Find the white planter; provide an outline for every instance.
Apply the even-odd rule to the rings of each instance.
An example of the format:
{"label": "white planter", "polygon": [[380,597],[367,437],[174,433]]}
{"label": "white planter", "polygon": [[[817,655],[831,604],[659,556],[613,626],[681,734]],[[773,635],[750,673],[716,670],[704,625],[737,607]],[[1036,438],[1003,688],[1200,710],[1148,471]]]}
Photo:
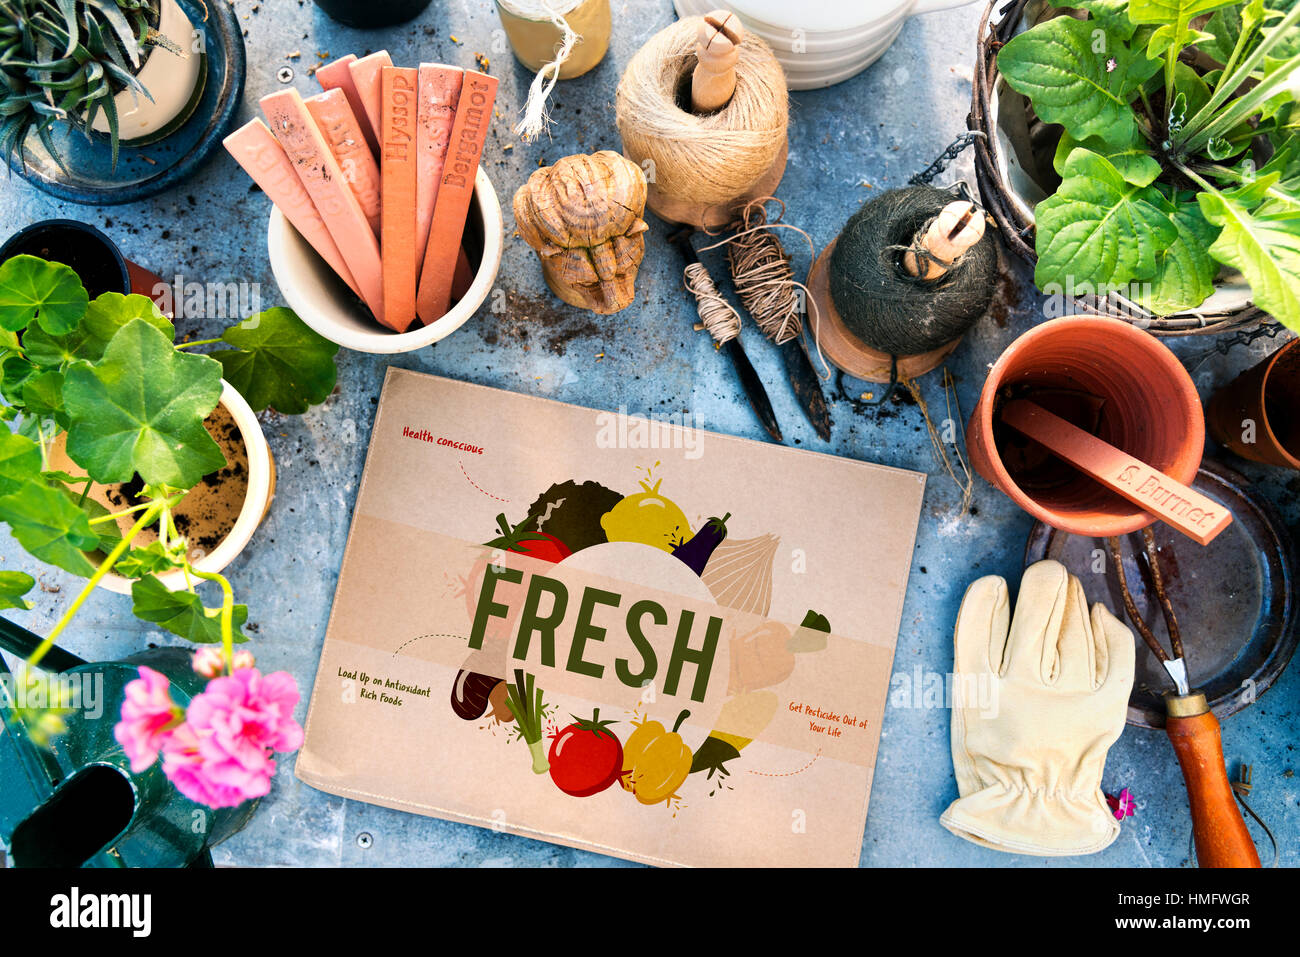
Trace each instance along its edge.
{"label": "white planter", "polygon": [[974,0],[874,0],[870,2],[848,2],[844,0],[805,0],[795,3],[781,0],[673,0],[678,16],[699,16],[720,8],[734,11],[746,29],[763,39],[773,50],[786,73],[790,90],[821,89],[849,78],[874,63],[893,42],[910,16],[963,6]]}
{"label": "white planter", "polygon": [[[193,105],[195,91],[203,77],[204,62],[202,36],[175,0],[161,0],[158,32],[181,50],[179,54],[160,46],[150,48],[137,78],[153,100],[131,90],[123,90],[114,99],[118,120],[120,140],[125,143],[156,138]],[[100,110],[91,128],[96,132],[109,133],[106,115]]]}
{"label": "white planter", "polygon": [[[248,487],[243,505],[232,529],[212,551],[193,561],[194,567],[205,572],[220,572],[246,547],[270,506],[275,491],[275,469],[270,450],[255,414],[244,398],[230,385],[223,380],[223,390],[220,402],[232,416],[244,441],[248,462]],[[100,583],[101,587],[120,594],[129,595],[133,581],[110,572]],[[156,576],[160,582],[173,591],[187,587],[183,570],[176,569]]]}
{"label": "white planter", "polygon": [[448,336],[466,322],[488,296],[500,266],[504,241],[502,212],[496,193],[484,169],[478,168],[470,215],[476,218],[483,237],[483,253],[469,290],[444,316],[428,325],[419,325],[407,332],[397,333],[382,326],[276,207],[272,209],[268,225],[268,252],[273,275],[288,305],[316,332],[345,348],[367,353],[386,354],[403,353],[426,347]]}

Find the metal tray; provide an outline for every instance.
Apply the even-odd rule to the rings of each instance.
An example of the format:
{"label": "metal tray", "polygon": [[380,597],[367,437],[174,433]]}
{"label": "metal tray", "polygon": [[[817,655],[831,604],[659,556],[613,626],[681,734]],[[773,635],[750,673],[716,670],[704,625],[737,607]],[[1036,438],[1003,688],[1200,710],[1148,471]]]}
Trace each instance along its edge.
{"label": "metal tray", "polygon": [[[1182,628],[1190,683],[1205,692],[1214,712],[1221,720],[1251,704],[1278,678],[1296,650],[1299,606],[1296,591],[1296,547],[1286,526],[1270,504],[1252,492],[1246,479],[1223,465],[1206,460],[1192,486],[1231,510],[1235,522],[1207,546],[1201,546],[1159,522],[1153,527],[1169,594]],[[1081,580],[1090,602],[1103,601],[1123,619],[1123,603],[1114,576],[1105,573],[1111,559],[1102,540],[1071,535],[1036,521],[1026,547],[1026,565],[1047,558],[1058,560]],[[1162,696],[1172,685],[1155,657],[1138,642],[1134,688],[1129,703],[1127,723],[1140,727],[1164,728],[1165,714]],[[1124,544],[1125,572],[1139,610],[1163,642],[1167,640],[1159,608],[1149,596],[1146,579],[1136,557],[1143,550],[1140,534],[1132,534]]]}

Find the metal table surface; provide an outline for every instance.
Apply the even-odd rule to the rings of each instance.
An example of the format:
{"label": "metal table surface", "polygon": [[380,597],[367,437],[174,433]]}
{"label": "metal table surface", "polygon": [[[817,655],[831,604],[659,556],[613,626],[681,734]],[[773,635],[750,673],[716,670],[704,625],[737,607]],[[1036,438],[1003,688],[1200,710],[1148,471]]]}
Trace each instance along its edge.
{"label": "metal table surface", "polygon": [[[739,395],[735,375],[700,332],[665,225],[652,218],[634,306],[610,318],[572,309],[548,294],[534,253],[513,232],[508,199],[531,171],[566,154],[621,146],[614,123],[613,90],[629,58],[650,35],[675,19],[669,0],[613,0],[615,29],[609,54],[595,71],[556,88],[551,136],[526,145],[509,131],[531,78],[510,56],[491,0],[436,0],[414,23],[379,31],[355,31],[333,22],[306,0],[234,0],[246,33],[249,71],[239,124],[257,114],[257,98],[282,86],[281,67],[304,95],[316,90],[309,67],[346,53],[388,48],[396,62],[441,61],[471,67],[482,52],[501,83],[499,117],[483,158],[506,211],[506,249],[496,289],[469,324],[434,348],[392,357],[340,352],[338,391],[323,405],[300,417],[262,416],[280,477],[275,503],[252,543],[226,572],[258,631],[252,646],[264,670],[289,669],[307,695],[311,690],[381,380],[389,364],[578,404],[644,413],[690,411],[703,428],[761,440],[764,433]],[[911,19],[887,54],[864,73],[831,89],[792,94],[789,165],[778,194],[821,249],[860,203],[925,167],[965,125],[980,4]],[[893,700],[886,713],[861,858],[862,865],[1043,866],[1186,866],[1189,824],[1184,785],[1163,733],[1127,728],[1110,754],[1103,782],[1109,794],[1130,787],[1138,807],[1111,848],[1092,857],[1048,860],[999,854],[962,841],[940,827],[937,817],[955,796],[947,709]],[[951,670],[951,630],[963,590],[978,575],[999,573],[1018,583],[1030,518],[977,477],[971,514],[958,517],[960,491],[937,466],[919,409],[911,402],[860,415],[842,396],[832,403],[835,431],[829,444],[818,440],[793,402],[778,355],[751,330],[745,346],[768,387],[790,445],[930,473],[895,661],[895,684]],[[214,852],[218,865],[611,865],[618,860],[487,830],[406,814],[323,794],[293,779],[291,759],[281,761],[274,788],[249,826]],[[95,209],[57,202],[15,177],[0,186],[0,235],[42,218],[72,217],[104,228],[129,257],[171,280],[259,283],[263,307],[281,302],[265,254],[268,201],[223,151],[188,182],[146,202]],[[1300,864],[1300,784],[1293,775],[1300,718],[1300,666],[1293,664],[1270,691],[1223,727],[1226,755],[1254,764],[1253,805],[1278,834],[1284,864]],[[1044,316],[1026,268],[1005,260],[997,300],[949,362],[963,411],[971,409],[989,363],[1019,333]],[[133,618],[128,599],[101,590],[89,600],[65,640],[70,651],[99,660],[177,641]],[[1,540],[2,565],[42,573],[36,608],[18,619],[38,633],[47,630],[76,592],[75,580],[32,562],[12,541]],[[1267,341],[1219,355],[1205,338],[1173,343],[1204,394],[1265,354]],[[1300,474],[1248,464],[1209,449],[1257,482],[1295,531],[1300,517]],[[943,395],[936,373],[922,380],[922,394],[942,423]],[[224,322],[185,320],[178,331],[200,337],[217,334]],[[968,153],[939,182],[973,175]],[[807,269],[807,251],[790,239],[797,270]]]}

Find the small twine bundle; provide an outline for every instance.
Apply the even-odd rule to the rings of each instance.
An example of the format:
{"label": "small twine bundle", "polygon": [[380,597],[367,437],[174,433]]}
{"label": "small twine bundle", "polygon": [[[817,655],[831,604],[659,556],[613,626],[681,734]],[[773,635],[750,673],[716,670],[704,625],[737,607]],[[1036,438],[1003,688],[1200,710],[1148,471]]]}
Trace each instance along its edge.
{"label": "small twine bundle", "polygon": [[706,208],[726,204],[745,194],[776,162],[786,139],[788,120],[788,93],[783,69],[764,41],[747,32],[739,46],[735,93],[726,107],[712,114],[697,115],[689,111],[691,74],[695,66],[698,18],[685,18],[654,35],[631,59],[616,92],[616,119],[626,155],[645,170],[653,188],[666,197]]}
{"label": "small twine bundle", "polygon": [[[780,240],[768,226],[764,197],[746,204],[733,226],[736,232],[727,247],[727,258],[737,294],[765,337],[779,346],[798,337],[803,329],[799,291],[802,285],[794,280],[791,262]],[[771,225],[779,224],[785,210],[784,203],[777,199],[782,211]]]}

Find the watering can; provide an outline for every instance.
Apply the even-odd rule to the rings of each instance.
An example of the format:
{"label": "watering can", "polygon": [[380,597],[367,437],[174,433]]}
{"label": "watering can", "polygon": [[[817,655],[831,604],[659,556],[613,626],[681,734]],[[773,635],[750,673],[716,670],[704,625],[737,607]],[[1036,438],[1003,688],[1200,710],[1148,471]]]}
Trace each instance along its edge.
{"label": "watering can", "polygon": [[[192,670],[190,653],[182,648],[151,649],[118,661],[89,663],[56,646],[50,648],[40,664],[54,682],[66,681],[83,689],[81,705],[65,717],[67,731],[38,745],[18,708],[18,689],[0,655],[0,841],[6,844],[14,867],[212,867],[210,848],[245,826],[259,802],[251,800],[235,808],[214,810],[195,803],[181,795],[164,776],[159,761],[141,773],[132,773],[129,760],[113,736],[128,682],[137,678],[140,664],[154,669],[169,678],[173,698],[183,709],[206,683]],[[40,637],[0,617],[0,648],[24,659],[40,644]],[[84,692],[93,689],[93,704]]]}

